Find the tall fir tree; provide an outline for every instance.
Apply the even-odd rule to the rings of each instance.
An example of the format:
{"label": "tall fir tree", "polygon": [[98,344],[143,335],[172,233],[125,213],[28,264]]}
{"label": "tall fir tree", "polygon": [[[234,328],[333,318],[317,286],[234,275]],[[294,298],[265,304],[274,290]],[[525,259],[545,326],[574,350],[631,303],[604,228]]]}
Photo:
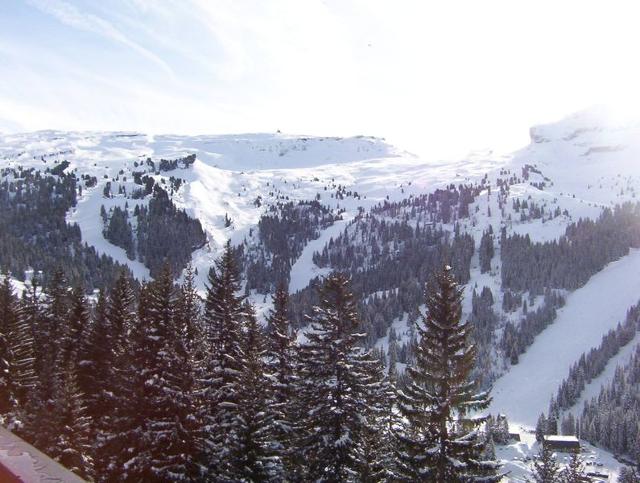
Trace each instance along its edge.
{"label": "tall fir tree", "polygon": [[91,453],[91,421],[87,414],[85,396],[80,389],[78,382],[78,375],[80,367],[78,357],[80,348],[83,342],[83,334],[87,327],[89,318],[86,298],[81,287],[75,287],[68,296],[66,317],[60,321],[57,327],[57,354],[55,360],[54,376],[56,381],[54,410],[49,421],[57,428],[57,435],[53,451],[49,455],[60,461],[71,470],[84,477],[90,476],[93,471],[93,465]]}
{"label": "tall fir tree", "polygon": [[360,323],[356,313],[355,299],[349,288],[349,282],[345,275],[334,274],[326,278],[319,292],[319,305],[315,307],[307,337],[307,342],[300,348],[301,364],[302,399],[305,409],[303,434],[301,450],[307,462],[306,479],[316,481],[349,481],[357,479],[363,464],[363,433],[372,401],[378,389],[378,381],[370,377],[377,362],[361,345],[366,334],[358,332]]}
{"label": "tall fir tree", "polygon": [[243,333],[246,314],[242,296],[238,295],[240,288],[240,280],[235,258],[231,245],[227,243],[224,252],[209,272],[207,292],[203,317],[204,327],[207,340],[207,355],[204,365],[204,373],[202,377],[203,397],[204,451],[208,456],[208,472],[216,481],[235,481],[238,469],[234,466],[242,457],[241,429],[243,424],[239,404],[239,397],[241,389],[244,354],[243,347]]}
{"label": "tall fir tree", "polygon": [[201,357],[204,346],[203,341],[203,329],[201,321],[201,309],[202,301],[197,291],[195,283],[195,275],[191,264],[188,264],[184,273],[184,280],[178,291],[176,307],[176,323],[182,339],[186,345],[186,348],[188,352]]}
{"label": "tall fir tree", "polygon": [[532,473],[533,481],[535,483],[558,483],[560,480],[560,474],[559,466],[551,450],[547,446],[542,445],[541,449],[533,465]]}
{"label": "tall fir tree", "polygon": [[267,318],[266,370],[270,378],[270,406],[274,416],[273,426],[274,438],[277,443],[277,451],[285,466],[287,473],[295,474],[300,464],[296,455],[294,438],[298,420],[298,403],[296,395],[297,389],[297,346],[295,340],[295,334],[291,326],[288,311],[288,294],[285,288],[281,285],[273,296],[273,307]]}
{"label": "tall fir tree", "polygon": [[544,414],[545,413],[541,413],[537,421],[535,431],[536,436],[536,440],[540,443],[544,440],[544,436],[549,433],[547,433],[547,420]]}
{"label": "tall fir tree", "polygon": [[10,328],[14,323],[16,316],[16,298],[14,294],[9,274],[3,276],[0,286],[0,416],[6,416],[14,406],[14,401],[15,397],[12,393],[11,389],[10,368],[10,355],[9,351],[10,337]]}
{"label": "tall fir tree", "polygon": [[358,480],[372,482],[394,481],[396,474],[394,460],[393,444],[387,431],[391,422],[388,417],[395,418],[388,413],[393,402],[387,398],[393,398],[393,390],[388,379],[384,373],[384,362],[378,358],[374,364],[370,365],[368,377],[369,383],[368,405],[362,430],[360,452],[358,459],[360,463],[358,471]]}
{"label": "tall fir tree", "polygon": [[[59,268],[54,271],[45,291],[43,330],[43,336],[46,335],[49,339],[46,343],[52,344],[60,340],[60,335],[69,314],[69,301],[67,281],[64,271]],[[52,349],[54,360],[60,347],[53,347]]]}
{"label": "tall fir tree", "polygon": [[382,421],[381,438],[381,456],[385,466],[386,479],[393,481],[399,479],[396,454],[398,449],[395,434],[402,425],[402,418],[398,410],[398,377],[396,351],[395,353],[396,345],[394,340],[390,346],[390,351],[386,377],[383,381],[382,407],[381,414]]}
{"label": "tall fir tree", "polygon": [[32,443],[36,443],[37,439],[38,425],[40,421],[42,402],[39,398],[42,393],[42,386],[39,381],[41,372],[42,358],[40,353],[41,347],[41,336],[39,332],[42,319],[41,292],[38,275],[34,274],[23,293],[20,302],[20,309],[21,315],[18,320],[26,341],[28,341],[26,345],[28,353],[32,355],[28,363],[28,368],[32,371],[31,382],[22,405],[24,409],[21,420],[16,429],[18,435]]}
{"label": "tall fir tree", "polygon": [[487,408],[491,400],[487,393],[474,393],[474,382],[468,379],[475,361],[475,349],[469,342],[470,323],[461,321],[462,289],[457,286],[451,266],[446,268],[436,276],[435,285],[429,293],[426,300],[427,312],[418,326],[419,340],[415,348],[414,364],[407,368],[408,381],[406,386],[399,394],[399,409],[408,422],[408,427],[399,433],[401,448],[399,452],[399,465],[401,474],[406,478],[418,481],[446,481],[452,483],[474,481],[498,481],[502,476],[494,476],[499,465],[495,462],[482,460],[483,442],[478,430],[486,418],[469,416],[473,412]]}
{"label": "tall fir tree", "polygon": [[586,477],[585,472],[585,467],[579,453],[575,452],[571,455],[569,463],[562,471],[560,475],[562,483],[583,483]]}
{"label": "tall fir tree", "polygon": [[[78,351],[78,383],[80,391],[85,395],[88,415],[94,423],[94,427],[99,425],[110,409],[112,401],[107,392],[108,390],[106,384],[110,379],[111,368],[115,362],[115,354],[114,350],[115,336],[111,328],[107,313],[108,299],[102,290],[98,295],[97,302],[93,311],[93,315],[84,332]],[[93,438],[97,436],[94,431]]]}
{"label": "tall fir tree", "polygon": [[203,301],[197,291],[195,283],[195,274],[190,263],[186,268],[184,274],[184,281],[177,291],[176,314],[176,328],[181,345],[180,355],[183,359],[184,374],[180,381],[182,392],[191,395],[189,402],[191,416],[184,422],[190,436],[188,453],[193,455],[193,469],[198,469],[198,473],[202,475],[206,473],[208,464],[202,437],[204,421],[208,415],[208,407],[203,396],[203,381],[207,379],[206,365],[209,355],[207,351],[207,342],[201,313]]}
{"label": "tall fir tree", "polygon": [[8,274],[3,279],[0,285],[0,324],[4,338],[2,362],[3,374],[3,385],[2,389],[4,425],[10,429],[20,431],[25,423],[31,401],[32,393],[36,383],[36,377],[34,365],[35,361],[33,334],[28,313],[14,293]]}
{"label": "tall fir tree", "polygon": [[84,340],[84,336],[89,324],[89,318],[88,303],[86,297],[82,288],[78,286],[71,291],[69,298],[69,306],[68,315],[60,328],[60,339],[57,366],[61,373],[67,372],[70,365],[73,366],[74,372],[77,372],[79,362],[78,358],[80,350]]}
{"label": "tall fir tree", "polygon": [[57,396],[56,405],[56,416],[59,421],[58,425],[60,429],[56,442],[56,453],[52,454],[62,465],[85,479],[93,477],[93,462],[91,440],[91,420],[87,415],[86,405],[84,401],[84,394],[80,391],[77,379],[76,367],[73,362],[69,362],[66,371],[61,375],[62,385]]}
{"label": "tall fir tree", "polygon": [[177,291],[175,320],[177,334],[176,338],[178,355],[181,359],[183,373],[180,382],[182,392],[191,396],[188,401],[189,415],[184,423],[189,437],[186,451],[193,456],[193,466],[189,468],[201,474],[205,473],[206,463],[202,454],[201,436],[203,427],[202,416],[202,399],[198,379],[201,374],[206,353],[206,343],[202,321],[201,312],[202,300],[197,291],[195,283],[195,275],[190,263],[186,269],[183,283]]}
{"label": "tall fir tree", "polygon": [[239,460],[234,463],[236,479],[240,481],[258,482],[271,481],[278,482],[283,480],[284,472],[275,437],[274,420],[274,409],[271,403],[271,394],[265,371],[266,345],[261,327],[259,326],[252,307],[248,306],[244,309],[247,314],[243,346],[244,358],[238,402],[241,423],[240,430],[240,446],[238,454]]}
{"label": "tall fir tree", "polygon": [[63,382],[61,373],[58,369],[61,349],[61,334],[69,315],[69,306],[68,289],[64,273],[61,269],[56,269],[53,274],[44,292],[44,303],[37,321],[35,334],[37,383],[35,409],[33,413],[34,445],[48,454],[56,455],[58,451],[56,445],[57,436],[61,431],[61,420],[56,411],[58,395],[62,389]]}
{"label": "tall fir tree", "polygon": [[195,437],[192,420],[195,416],[195,405],[192,385],[188,383],[192,378],[184,337],[179,328],[175,310],[177,298],[170,267],[165,265],[156,279],[143,288],[140,299],[138,324],[131,329],[129,378],[134,381],[137,389],[134,394],[138,414],[131,429],[131,439],[138,442],[138,452],[129,462],[130,478],[148,481],[190,481],[198,475],[195,451]]}
{"label": "tall fir tree", "polygon": [[116,281],[109,297],[106,314],[108,337],[103,343],[109,346],[111,366],[106,367],[107,372],[105,380],[97,381],[104,387],[103,415],[97,423],[100,428],[95,447],[95,462],[96,474],[101,475],[101,481],[122,481],[126,465],[133,456],[135,450],[128,438],[131,434],[131,428],[136,426],[136,420],[139,416],[139,408],[134,405],[138,399],[137,394],[141,389],[130,379],[131,355],[129,349],[129,334],[138,322],[133,287],[126,273],[122,272]]}

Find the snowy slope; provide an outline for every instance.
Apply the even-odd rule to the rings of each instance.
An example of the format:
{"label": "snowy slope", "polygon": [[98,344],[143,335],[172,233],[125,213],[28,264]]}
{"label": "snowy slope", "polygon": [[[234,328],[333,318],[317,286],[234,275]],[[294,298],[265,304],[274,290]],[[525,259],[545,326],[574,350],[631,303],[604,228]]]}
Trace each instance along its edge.
{"label": "snowy slope", "polygon": [[319,238],[308,243],[299,257],[291,268],[291,278],[289,286],[289,291],[293,293],[306,287],[314,277],[321,277],[327,275],[331,269],[316,267],[312,260],[314,252],[320,251],[325,244],[333,237],[337,237],[352,218],[351,215],[345,215],[342,220],[335,222],[332,226],[324,230]]}
{"label": "snowy slope", "polygon": [[568,372],[570,367],[586,349],[598,346],[603,335],[625,319],[627,309],[638,302],[640,291],[640,250],[634,250],[630,255],[612,263],[594,277],[585,286],[568,295],[566,306],[559,310],[557,320],[537,337],[535,343],[522,355],[519,363],[497,381],[492,390],[493,401],[488,411],[494,414],[508,414],[512,424],[533,427],[541,411],[546,413],[549,401]]}
{"label": "snowy slope", "polygon": [[[312,255],[362,208],[366,210],[384,200],[397,201],[452,184],[476,182],[486,175],[493,186],[496,179],[509,173],[519,176],[523,166],[534,165],[542,172],[531,180],[546,182],[543,191],[525,182],[510,186],[509,199],[532,200],[551,209],[558,207],[569,214],[552,220],[520,222],[508,205],[502,218],[495,196],[481,195],[471,207],[472,217],[462,222],[462,229],[473,234],[477,244],[484,230],[491,224],[496,234],[503,225],[511,232],[528,234],[535,240],[548,240],[560,237],[569,222],[585,216],[596,218],[603,208],[626,200],[633,201],[640,192],[640,124],[616,121],[603,109],[592,109],[552,124],[531,128],[531,145],[509,155],[497,155],[491,152],[474,153],[456,163],[421,159],[387,144],[382,139],[366,137],[341,138],[263,134],[200,136],[151,135],[122,132],[70,132],[48,131],[0,136],[0,157],[3,166],[22,166],[44,169],[66,159],[71,163],[69,169],[98,178],[97,186],[84,190],[77,207],[68,214],[68,220],[79,223],[84,240],[115,259],[129,265],[138,278],[148,278],[148,270],[138,262],[128,260],[123,250],[108,243],[102,236],[98,211],[103,204],[107,207],[144,202],[126,199],[118,194],[108,200],[101,195],[106,182],[111,180],[114,194],[118,185],[132,189],[131,175],[144,160],[174,159],[192,154],[196,155],[196,162],[188,169],[179,169],[154,175],[156,179],[178,177],[186,181],[172,197],[176,204],[201,221],[210,242],[192,256],[202,281],[209,266],[226,240],[255,242],[248,234],[269,206],[281,200],[309,200],[317,198],[328,207],[345,209],[344,222],[329,228],[306,248],[292,270],[292,290],[303,288],[314,275],[320,273],[311,260]],[[475,260],[471,285],[490,286],[500,302],[499,262],[489,274],[480,274]],[[339,186],[357,193],[359,197],[333,197]],[[232,227],[224,227],[225,214],[233,220]],[[262,202],[258,208],[255,202],[259,196]]]}
{"label": "snowy slope", "polygon": [[580,397],[570,410],[576,416],[581,416],[584,405],[584,403],[599,395],[601,390],[614,376],[616,368],[624,366],[628,363],[640,342],[640,333],[639,333],[613,357],[608,362],[602,374],[592,380],[591,383],[587,384]]}
{"label": "snowy slope", "polygon": [[635,199],[630,193],[619,193],[625,188],[633,188],[637,195],[640,179],[640,123],[617,119],[604,108],[595,108],[574,115],[556,123],[531,128],[531,144],[513,155],[512,164],[535,163],[554,182],[550,191],[563,199],[577,200],[583,205],[584,213],[574,208],[576,218],[591,215],[589,204],[598,206],[615,204],[628,199]]}
{"label": "snowy slope", "polygon": [[[139,263],[128,260],[123,250],[108,243],[102,236],[98,214],[101,204],[108,208],[128,203],[131,209],[136,202],[119,195],[107,200],[101,193],[107,182],[111,182],[113,194],[120,185],[130,191],[136,187],[132,181],[132,172],[142,170],[145,160],[175,159],[195,153],[197,161],[189,168],[160,173],[155,179],[178,177],[186,182],[173,197],[175,204],[200,220],[208,235],[209,244],[194,254],[194,263],[199,269],[201,285],[206,271],[228,238],[235,243],[243,240],[269,206],[281,200],[311,200],[319,196],[322,203],[330,207],[347,209],[347,217],[361,207],[368,208],[386,199],[397,200],[452,182],[465,182],[479,176],[501,161],[469,159],[454,164],[422,161],[387,144],[381,139],[365,137],[336,138],[258,134],[215,136],[154,136],[135,133],[117,133],[40,131],[40,132],[0,136],[0,158],[3,167],[30,167],[43,170],[65,160],[70,162],[69,170],[97,178],[99,184],[84,191],[75,210],[68,214],[68,221],[78,223],[85,241],[121,263],[127,263],[137,278],[148,278],[148,270]],[[332,196],[341,186],[361,195],[338,200]],[[225,215],[234,220],[231,229],[224,226]],[[259,196],[262,202],[260,208],[254,203]],[[310,258],[312,251],[303,256]]]}

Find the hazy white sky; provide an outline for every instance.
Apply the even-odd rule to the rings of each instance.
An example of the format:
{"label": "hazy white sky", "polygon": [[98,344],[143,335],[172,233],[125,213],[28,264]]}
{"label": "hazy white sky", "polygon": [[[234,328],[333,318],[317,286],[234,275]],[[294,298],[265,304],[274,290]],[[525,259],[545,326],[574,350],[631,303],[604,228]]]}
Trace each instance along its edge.
{"label": "hazy white sky", "polygon": [[612,103],[632,110],[638,108],[640,29],[637,2],[538,0],[534,1],[276,0],[3,0],[0,20],[0,130],[71,129],[137,130],[146,132],[213,133],[272,131],[327,135],[369,134],[384,137],[404,148],[426,156],[460,157],[473,148],[516,148],[526,143],[530,124],[553,120],[594,104]]}

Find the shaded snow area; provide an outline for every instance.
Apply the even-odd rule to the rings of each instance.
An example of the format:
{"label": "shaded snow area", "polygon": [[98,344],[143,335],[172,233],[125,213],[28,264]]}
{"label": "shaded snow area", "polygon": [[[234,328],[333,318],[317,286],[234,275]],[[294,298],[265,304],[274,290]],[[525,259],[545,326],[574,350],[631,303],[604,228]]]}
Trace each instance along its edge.
{"label": "shaded snow area", "polygon": [[507,414],[511,423],[531,427],[535,426],[539,414],[547,409],[550,398],[555,394],[559,385],[568,374],[571,365],[588,349],[598,346],[603,335],[625,319],[627,309],[638,301],[640,294],[640,250],[633,250],[628,256],[610,264],[598,274],[594,275],[588,283],[568,296],[566,306],[558,311],[557,320],[536,338],[535,342],[520,358],[520,362],[495,382],[492,392],[493,401],[488,411],[494,414],[501,413]]}
{"label": "shaded snow area", "polygon": [[4,428],[0,426],[0,465],[25,483],[53,482],[68,483],[81,483],[85,480],[83,480],[54,461]]}

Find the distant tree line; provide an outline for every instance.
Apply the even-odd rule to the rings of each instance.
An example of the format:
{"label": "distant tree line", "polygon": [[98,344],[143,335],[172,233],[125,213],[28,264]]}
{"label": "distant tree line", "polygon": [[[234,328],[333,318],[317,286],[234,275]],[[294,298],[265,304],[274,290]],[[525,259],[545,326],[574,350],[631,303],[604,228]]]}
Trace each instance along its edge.
{"label": "distant tree line", "polygon": [[617,368],[613,379],[601,389],[600,394],[585,403],[580,420],[580,434],[582,438],[617,454],[630,456],[636,463],[640,463],[640,344],[627,364]]}
{"label": "distant tree line", "polygon": [[307,201],[278,203],[269,207],[266,213],[262,215],[258,223],[258,235],[259,245],[244,247],[243,263],[245,268],[245,276],[247,283],[247,290],[255,290],[259,293],[273,293],[278,286],[283,285],[288,286],[291,267],[295,262],[308,242],[319,237],[321,231],[327,228],[341,218],[339,213],[335,213],[315,200]]}
{"label": "distant tree line", "polygon": [[627,203],[611,209],[605,208],[597,220],[583,219],[569,225],[563,237],[549,242],[533,242],[528,235],[513,234],[508,236],[504,227],[501,236],[502,283],[504,288],[519,291],[527,291],[538,296],[547,288],[574,290],[584,285],[590,277],[604,268],[607,264],[628,254],[630,248],[640,246],[640,204]]}
{"label": "distant tree line", "polygon": [[406,221],[396,221],[391,222],[373,215],[367,214],[348,227],[339,237],[330,240],[320,253],[314,254],[314,263],[320,267],[328,267],[348,273],[352,276],[354,291],[359,294],[366,295],[399,287],[404,282],[413,280],[422,287],[428,281],[435,267],[441,266],[446,262],[451,263],[454,268],[456,279],[461,283],[466,283],[470,278],[470,261],[474,251],[474,241],[470,235],[461,233],[457,230],[453,233],[427,225],[422,227],[419,223],[414,227]]}
{"label": "distant tree line", "polygon": [[506,358],[514,365],[518,363],[519,358],[534,341],[536,336],[540,334],[544,330],[555,320],[557,313],[557,309],[563,307],[565,303],[565,299],[563,295],[554,290],[546,289],[543,301],[540,307],[532,311],[526,309],[519,324],[508,321],[505,325],[500,342],[500,346]]}
{"label": "distant tree line", "polygon": [[136,249],[133,229],[129,219],[128,206],[126,203],[123,208],[116,206],[109,210],[108,214],[102,204],[100,214],[104,224],[103,234],[104,238],[114,245],[122,248],[126,251],[127,257],[131,260],[135,260],[136,256]]}
{"label": "distant tree line", "polygon": [[63,267],[69,279],[87,290],[109,286],[124,268],[109,257],[97,254],[96,250],[83,242],[79,227],[66,221],[67,212],[76,205],[76,190],[80,188],[74,174],[61,172],[55,176],[44,174],[37,170],[6,168],[0,171],[0,252],[0,268],[12,274],[16,279],[24,281],[28,270],[42,273],[46,284],[57,267]]}
{"label": "distant tree line", "polygon": [[456,185],[452,183],[443,189],[440,188],[431,193],[410,197],[398,202],[385,201],[372,209],[371,213],[380,217],[389,217],[396,218],[403,215],[411,219],[417,219],[424,223],[434,223],[453,224],[457,221],[469,217],[469,205],[473,203],[482,190],[487,189],[487,179],[483,178],[481,182],[469,185],[463,184]]}
{"label": "distant tree line", "polygon": [[568,377],[561,384],[555,399],[560,409],[570,409],[578,400],[586,385],[601,374],[610,360],[625,346],[631,342],[637,333],[640,320],[640,305],[636,305],[629,309],[624,323],[619,323],[616,328],[604,335],[600,344],[597,348],[593,348],[587,353],[583,353],[577,362],[571,366]]}
{"label": "distant tree line", "polygon": [[496,337],[495,333],[500,321],[498,315],[494,309],[494,299],[493,294],[489,288],[484,286],[479,295],[474,288],[472,292],[472,308],[469,318],[469,322],[473,328],[472,335],[472,339],[476,347],[476,361],[472,373],[475,380],[477,380],[481,387],[488,388],[494,382],[496,371],[494,367],[495,357]]}
{"label": "distant tree line", "polygon": [[103,234],[107,240],[125,250],[129,259],[133,260],[137,258],[149,268],[152,277],[158,276],[164,263],[168,263],[173,275],[178,275],[190,261],[192,252],[206,244],[206,236],[199,220],[189,217],[184,210],[177,209],[164,189],[156,184],[153,189],[148,206],[137,204],[133,211],[136,226],[135,231],[130,220],[128,205],[112,208],[108,214],[102,206],[101,213],[104,223]]}

